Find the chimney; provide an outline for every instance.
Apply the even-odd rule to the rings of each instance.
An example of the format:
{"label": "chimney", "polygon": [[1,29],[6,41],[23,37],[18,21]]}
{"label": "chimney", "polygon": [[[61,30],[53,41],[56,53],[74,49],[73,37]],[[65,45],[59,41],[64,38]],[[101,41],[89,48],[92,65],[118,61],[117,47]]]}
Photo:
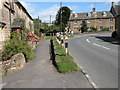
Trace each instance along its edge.
{"label": "chimney", "polygon": [[95,12],[95,8],[91,9],[94,11],[92,12]]}
{"label": "chimney", "polygon": [[112,6],[114,6],[114,2],[112,2]]}

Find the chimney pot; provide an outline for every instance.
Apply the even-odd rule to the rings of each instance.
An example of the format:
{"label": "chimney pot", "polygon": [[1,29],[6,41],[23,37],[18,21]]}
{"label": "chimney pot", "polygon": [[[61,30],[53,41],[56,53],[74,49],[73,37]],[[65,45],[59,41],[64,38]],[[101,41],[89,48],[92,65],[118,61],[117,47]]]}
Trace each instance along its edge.
{"label": "chimney pot", "polygon": [[112,2],[112,6],[114,6],[114,2]]}
{"label": "chimney pot", "polygon": [[93,12],[95,12],[95,8],[93,8]]}

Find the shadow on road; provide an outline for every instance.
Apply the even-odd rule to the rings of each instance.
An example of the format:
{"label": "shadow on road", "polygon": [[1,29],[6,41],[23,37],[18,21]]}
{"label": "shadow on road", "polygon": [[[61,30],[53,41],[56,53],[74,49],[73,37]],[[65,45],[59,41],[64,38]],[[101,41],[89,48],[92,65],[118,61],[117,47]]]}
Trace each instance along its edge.
{"label": "shadow on road", "polygon": [[95,36],[95,38],[97,38],[106,42],[108,42],[114,44],[120,45],[120,40],[118,39],[113,38],[109,36]]}

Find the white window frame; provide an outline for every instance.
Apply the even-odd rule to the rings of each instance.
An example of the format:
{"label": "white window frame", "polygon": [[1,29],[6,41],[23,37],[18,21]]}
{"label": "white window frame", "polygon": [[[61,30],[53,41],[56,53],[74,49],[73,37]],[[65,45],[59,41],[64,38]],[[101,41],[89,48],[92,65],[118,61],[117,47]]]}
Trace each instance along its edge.
{"label": "white window frame", "polygon": [[87,23],[91,23],[91,20],[87,20]]}
{"label": "white window frame", "polygon": [[110,26],[110,30],[113,30],[113,26]]}
{"label": "white window frame", "polygon": [[73,29],[73,31],[78,31],[78,29],[79,31],[78,26],[74,26]]}
{"label": "white window frame", "polygon": [[102,22],[103,20],[104,19],[99,19],[99,22]]}
{"label": "white window frame", "polygon": [[113,18],[108,19],[111,21],[109,22],[113,22]]}
{"label": "white window frame", "polygon": [[[104,27],[102,25],[101,27],[100,25],[100,29],[101,31]],[[102,29],[101,28],[102,27]]]}

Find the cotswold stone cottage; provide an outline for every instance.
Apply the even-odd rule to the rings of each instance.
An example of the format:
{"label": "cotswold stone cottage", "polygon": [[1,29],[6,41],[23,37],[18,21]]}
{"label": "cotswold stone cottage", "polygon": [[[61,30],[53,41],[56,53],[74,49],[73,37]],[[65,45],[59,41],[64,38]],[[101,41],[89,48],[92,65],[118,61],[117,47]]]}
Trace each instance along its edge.
{"label": "cotswold stone cottage", "polygon": [[69,25],[70,29],[74,31],[74,33],[77,32],[79,32],[82,26],[82,22],[85,21],[87,24],[88,30],[91,30],[91,27],[97,28],[98,31],[99,29],[99,31],[103,29],[104,28],[108,28],[112,31],[115,30],[115,21],[114,17],[110,11],[103,11],[97,12],[95,9],[94,7],[92,12],[80,13],[71,13],[69,21]]}
{"label": "cotswold stone cottage", "polygon": [[111,12],[115,18],[115,30],[117,31],[117,35],[119,39],[120,37],[120,2],[118,3],[119,5],[114,5],[114,2],[112,2],[112,6],[110,12],[111,10]]}
{"label": "cotswold stone cottage", "polygon": [[34,32],[33,27],[34,29],[33,20],[32,18],[27,11],[23,6],[18,0],[13,0],[15,1],[11,0],[0,0],[0,49],[2,49],[2,45],[4,44],[4,41],[8,40],[11,32],[12,32],[13,29],[21,28],[20,23],[20,18],[24,20],[25,26],[25,27],[33,32]]}

